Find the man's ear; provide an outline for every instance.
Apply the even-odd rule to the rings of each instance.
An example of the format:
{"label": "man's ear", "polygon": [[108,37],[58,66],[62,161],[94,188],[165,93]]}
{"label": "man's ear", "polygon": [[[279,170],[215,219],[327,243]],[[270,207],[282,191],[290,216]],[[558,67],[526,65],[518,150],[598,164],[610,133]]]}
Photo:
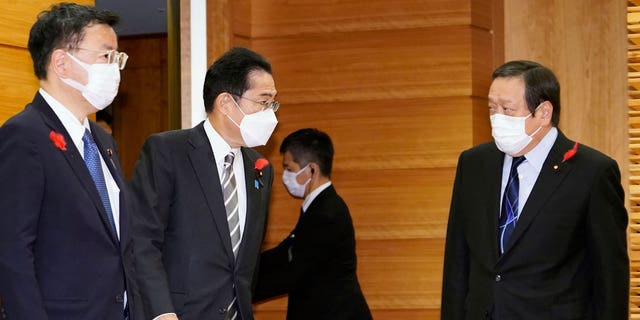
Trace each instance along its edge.
{"label": "man's ear", "polygon": [[545,120],[545,123],[551,123],[553,112],[553,105],[548,101],[544,101],[540,106],[538,112],[538,114],[540,114],[541,119]]}
{"label": "man's ear", "polygon": [[317,170],[319,173],[319,168],[317,164],[314,162],[310,162],[309,165],[311,173],[312,174],[314,174]]}
{"label": "man's ear", "polygon": [[231,109],[234,105],[233,96],[227,92],[223,92],[218,95],[214,101],[214,109],[217,108],[225,115],[229,114]]}
{"label": "man's ear", "polygon": [[49,66],[50,70],[54,72],[59,76],[63,78],[67,78],[69,72],[68,67],[69,60],[66,55],[66,51],[62,49],[57,49],[52,52],[50,57]]}

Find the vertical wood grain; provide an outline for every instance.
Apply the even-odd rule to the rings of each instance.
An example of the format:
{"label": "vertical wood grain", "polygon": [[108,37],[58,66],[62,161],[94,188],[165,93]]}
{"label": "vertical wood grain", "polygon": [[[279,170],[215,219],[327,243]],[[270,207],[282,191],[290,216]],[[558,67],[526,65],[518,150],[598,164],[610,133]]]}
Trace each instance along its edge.
{"label": "vertical wood grain", "polygon": [[[498,64],[494,44],[501,33],[494,32],[495,16],[494,1],[437,0],[433,1],[402,0],[393,2],[378,0],[285,2],[274,0],[252,1],[233,1],[231,14],[233,39],[231,45],[245,45],[264,55],[272,64],[281,107],[277,114],[280,122],[267,146],[259,148],[275,165],[277,178],[282,174],[279,145],[286,135],[299,128],[314,127],[327,132],[333,138],[335,150],[333,183],[349,206],[356,229],[359,279],[375,319],[436,319],[439,315],[443,247],[452,184],[457,158],[461,151],[490,138],[486,99],[492,69]],[[275,179],[265,250],[281,241],[295,225],[301,201],[290,198],[280,179]],[[256,305],[256,320],[283,319],[286,312],[286,297],[282,297]]]}
{"label": "vertical wood grain", "polygon": [[525,59],[537,61],[553,70],[561,84],[561,114],[559,127],[571,138],[600,150],[617,160],[623,174],[623,182],[628,180],[628,140],[627,74],[626,1],[621,0],[605,1],[594,0],[576,1],[548,0],[535,1],[518,0],[505,2],[505,60]]}

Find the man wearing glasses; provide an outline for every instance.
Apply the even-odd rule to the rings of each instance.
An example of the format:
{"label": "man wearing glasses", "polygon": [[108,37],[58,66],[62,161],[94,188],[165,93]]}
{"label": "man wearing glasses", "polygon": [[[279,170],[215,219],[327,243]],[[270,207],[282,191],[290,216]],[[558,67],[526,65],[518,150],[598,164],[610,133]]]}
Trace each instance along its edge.
{"label": "man wearing glasses", "polygon": [[122,176],[114,139],[87,117],[110,104],[119,90],[120,72],[125,66],[127,55],[116,51],[118,43],[113,27],[119,20],[112,12],[64,2],[51,7],[49,11],[42,12],[31,29],[28,46],[40,87],[33,100],[24,110],[7,121],[0,129],[0,284],[0,300],[4,305],[4,313],[8,319],[127,319],[132,288],[128,272],[132,252],[129,239],[126,185]]}
{"label": "man wearing glasses", "polygon": [[273,169],[252,147],[266,144],[277,123],[275,112],[280,105],[275,99],[277,93],[270,65],[261,55],[244,48],[232,48],[215,62],[206,73],[203,94],[207,119],[191,129],[166,132],[149,137],[143,147],[135,167],[131,185],[135,200],[135,211],[133,222],[134,251],[144,319],[170,319],[191,320],[214,319],[253,319],[252,306],[252,292],[261,245],[265,234],[269,201],[273,177]]}

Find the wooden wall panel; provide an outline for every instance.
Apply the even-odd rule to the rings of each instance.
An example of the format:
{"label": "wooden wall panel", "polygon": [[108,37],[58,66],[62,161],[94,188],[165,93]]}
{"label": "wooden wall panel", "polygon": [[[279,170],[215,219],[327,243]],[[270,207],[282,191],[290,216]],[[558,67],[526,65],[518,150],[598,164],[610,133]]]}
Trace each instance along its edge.
{"label": "wooden wall panel", "polygon": [[[494,48],[499,32],[494,32],[495,0],[384,1],[380,0],[339,2],[322,0],[293,2],[240,0],[232,3],[232,45],[247,46],[262,54],[272,63],[281,108],[278,112],[279,124],[268,145],[259,149],[275,166],[276,172],[267,237],[263,248],[273,247],[287,235],[296,223],[300,200],[294,200],[286,192],[280,180],[282,159],[278,152],[281,141],[289,133],[302,127],[315,127],[327,132],[334,140],[335,150],[333,182],[350,207],[356,229],[359,278],[375,319],[437,319],[439,314],[443,246],[452,184],[459,152],[490,138],[486,97],[490,82],[490,74],[496,64]],[[256,320],[283,319],[286,312],[286,296],[256,306]]]}
{"label": "wooden wall panel", "polygon": [[537,1],[518,0],[505,2],[505,60],[522,59],[535,60],[551,68],[558,77],[561,84],[561,112],[560,128],[570,137],[604,152],[618,161],[626,182],[628,157],[627,104],[627,76],[626,0],[603,1],[595,0],[576,1],[547,0]]}
{"label": "wooden wall panel", "polygon": [[472,64],[471,57],[471,38],[473,33],[468,26],[456,26],[425,29],[327,34],[315,36],[257,39],[251,41],[251,47],[268,57],[273,66],[279,93],[288,103],[346,101],[358,101],[431,97],[470,96],[472,91],[471,79]]}
{"label": "wooden wall panel", "polygon": [[31,102],[39,85],[37,79],[34,74],[33,70],[31,57],[26,49],[0,45],[0,125],[12,116],[24,109],[27,103]]}
{"label": "wooden wall panel", "polygon": [[125,177],[130,178],[134,166],[143,143],[150,134],[168,130],[170,126],[169,122],[168,97],[167,35],[123,37],[119,39],[119,50],[127,53],[129,58],[125,69],[121,71],[121,82],[118,95],[113,104],[113,134],[118,143],[120,158]]}
{"label": "wooden wall panel", "polygon": [[[48,8],[59,1],[43,0],[35,0],[31,1],[3,1],[0,5],[0,104],[0,126],[4,123],[7,119],[24,109],[25,105],[31,101],[39,86],[38,81],[33,72],[32,60],[27,49],[27,45],[30,28],[37,18],[38,13]],[[76,3],[93,4],[94,1],[81,0]]]}
{"label": "wooden wall panel", "polygon": [[[445,169],[402,169],[359,171],[339,167],[342,163],[336,159],[336,168],[332,178],[335,187],[349,206],[354,223],[357,227],[357,240],[421,239],[444,238],[445,230],[441,226],[447,222],[448,216],[442,212],[448,213],[455,168]],[[302,201],[293,200],[286,192],[279,177],[274,183],[273,207],[278,208],[270,213],[270,231],[267,236],[265,246],[272,247],[279,243],[294,227],[298,217],[299,207]],[[276,176],[281,176],[282,170],[276,159],[272,159],[276,169]],[[335,147],[341,147],[338,142]]]}
{"label": "wooden wall panel", "polygon": [[[26,48],[29,36],[29,32],[33,24],[37,19],[38,14],[42,11],[47,9],[53,4],[61,1],[43,0],[31,0],[29,1],[2,1],[0,17],[0,30],[11,32],[0,32],[0,43],[11,46]],[[94,4],[94,0],[76,0],[75,3],[82,4]]]}
{"label": "wooden wall panel", "polygon": [[398,30],[407,29],[422,29],[434,27],[458,25],[463,26],[475,25],[485,29],[491,29],[491,5],[488,1],[450,0],[403,0],[389,1],[385,0],[355,1],[318,0],[312,1],[292,1],[286,2],[275,0],[234,0],[233,30],[235,34],[249,38],[265,38],[291,36],[306,34],[334,34],[346,32]]}
{"label": "wooden wall panel", "polygon": [[[335,167],[340,169],[361,170],[449,167],[455,167],[459,152],[472,143],[471,132],[472,104],[470,99],[462,97],[451,97],[447,98],[428,98],[405,100],[380,100],[348,102],[295,104],[283,103],[278,113],[279,123],[268,145],[273,148],[276,154],[279,145],[286,135],[302,127],[310,126],[319,128],[332,136],[335,146]],[[280,88],[277,78],[275,87]]]}

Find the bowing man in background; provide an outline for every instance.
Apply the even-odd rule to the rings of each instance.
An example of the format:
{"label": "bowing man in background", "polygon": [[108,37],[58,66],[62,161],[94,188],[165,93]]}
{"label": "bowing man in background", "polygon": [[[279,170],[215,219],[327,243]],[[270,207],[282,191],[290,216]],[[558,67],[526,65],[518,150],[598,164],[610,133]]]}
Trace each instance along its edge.
{"label": "bowing man in background", "polygon": [[283,181],[288,191],[293,197],[304,199],[297,224],[289,236],[276,247],[262,253],[255,297],[256,301],[288,293],[287,320],[341,320],[372,319],[369,308],[361,290],[356,273],[356,261],[354,229],[348,207],[333,187],[330,179],[334,151],[330,136],[316,129],[301,129],[289,135],[283,140],[280,151],[283,156]]}
{"label": "bowing man in background", "polygon": [[270,65],[261,55],[244,48],[232,48],[215,62],[206,73],[204,88],[204,105],[208,118],[192,129],[165,132],[149,137],[143,147],[136,165],[131,185],[136,197],[136,216],[134,220],[134,246],[144,319],[172,319],[191,320],[214,319],[253,319],[252,304],[252,293],[261,245],[264,238],[273,176],[273,166],[261,167],[265,161],[252,147],[266,144],[277,123],[275,112],[280,104],[275,99],[277,93]]}
{"label": "bowing man in background", "polygon": [[30,32],[28,46],[40,87],[33,100],[24,110],[7,121],[0,129],[0,284],[0,296],[8,319],[124,319],[127,313],[125,292],[130,291],[125,279],[125,265],[132,260],[128,233],[126,188],[112,137],[86,117],[110,104],[117,93],[120,79],[120,70],[125,66],[127,55],[117,52],[117,37],[113,27],[119,18],[110,12],[92,7],[63,3],[52,7],[39,15]]}
{"label": "bowing man in background", "polygon": [[593,149],[570,140],[557,128],[560,115],[560,87],[554,74],[544,66],[530,61],[510,61],[494,71],[488,99],[492,132],[495,141],[466,150],[460,156],[454,185],[446,240],[441,314],[443,319],[598,319],[617,320],[628,319],[629,266],[626,241],[627,216],[619,169],[614,160]]}

